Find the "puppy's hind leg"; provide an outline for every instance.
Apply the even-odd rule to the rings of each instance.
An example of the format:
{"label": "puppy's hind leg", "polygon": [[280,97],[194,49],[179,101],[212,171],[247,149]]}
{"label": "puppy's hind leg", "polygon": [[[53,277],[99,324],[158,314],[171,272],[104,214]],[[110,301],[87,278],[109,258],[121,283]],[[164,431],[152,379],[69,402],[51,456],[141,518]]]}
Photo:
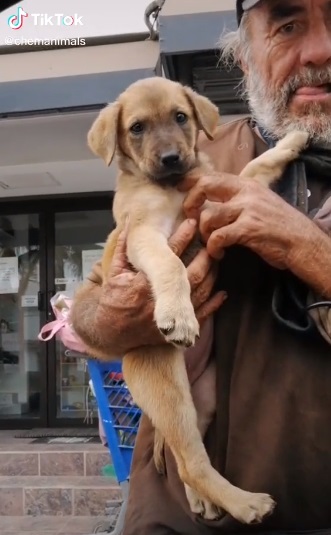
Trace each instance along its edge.
{"label": "puppy's hind leg", "polygon": [[[195,384],[192,385],[191,390],[193,401],[197,412],[198,422],[198,427],[203,440],[216,411],[216,369],[215,362],[211,361],[206,369]],[[185,484],[185,492],[192,512],[201,515],[204,519],[211,520],[215,520],[219,518],[223,515],[223,511],[217,507],[193,490],[192,488]]]}
{"label": "puppy's hind leg", "polygon": [[[216,409],[216,369],[215,362],[211,361],[206,369],[195,384],[191,388],[192,398],[197,412],[198,424],[198,428],[203,439],[212,420]],[[213,505],[212,503],[201,496],[185,483],[185,492],[192,512],[199,515],[208,520],[214,520],[221,517],[223,513],[222,510]],[[165,452],[165,441],[163,436],[158,429],[155,429],[154,438],[154,451],[153,453],[155,466],[159,474],[166,475]]]}
{"label": "puppy's hind leg", "polygon": [[129,389],[135,401],[150,418],[154,427],[159,429],[175,458],[181,480],[188,485],[196,492],[218,507],[228,512],[239,521],[246,523],[261,522],[265,515],[270,514],[274,507],[274,503],[271,497],[265,494],[256,494],[244,491],[232,485],[212,467],[203,443],[198,427],[197,416],[190,390],[183,353],[180,349],[169,344],[155,347],[147,347],[128,353],[123,360],[123,373]]}

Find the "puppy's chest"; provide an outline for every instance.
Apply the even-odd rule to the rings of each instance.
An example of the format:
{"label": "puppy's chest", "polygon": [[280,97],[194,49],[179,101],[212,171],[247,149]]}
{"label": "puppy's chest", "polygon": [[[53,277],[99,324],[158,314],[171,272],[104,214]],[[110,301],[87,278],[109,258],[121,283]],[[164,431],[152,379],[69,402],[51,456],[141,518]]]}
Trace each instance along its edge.
{"label": "puppy's chest", "polygon": [[[131,189],[131,195],[123,195],[120,190],[115,197],[115,220],[123,219],[127,216],[138,224],[142,223],[153,228],[168,239],[170,238],[184,220],[185,216],[183,209],[183,202],[186,195],[172,188],[166,189],[149,185],[148,187]],[[189,264],[203,246],[198,233],[181,256],[181,259],[185,266]]]}
{"label": "puppy's chest", "polygon": [[[160,222],[161,226],[160,229],[163,234],[169,238],[175,231],[184,220],[185,216],[182,207],[182,201],[179,207],[178,205],[178,211],[172,211],[172,217],[165,216]],[[201,249],[203,245],[198,232],[195,236],[184,252],[181,256],[181,259],[185,266],[188,266]]]}
{"label": "puppy's chest", "polygon": [[184,194],[174,190],[162,190],[158,187],[145,204],[145,216],[146,218],[152,226],[156,226],[161,233],[168,238],[172,235],[185,218],[183,207]]}
{"label": "puppy's chest", "polygon": [[159,207],[157,200],[154,207],[152,201],[148,208],[155,216],[159,220],[160,230],[165,236],[170,237],[173,233],[179,226],[185,218],[183,210],[183,202],[184,198],[181,194],[177,194],[169,197],[163,207],[163,201]]}

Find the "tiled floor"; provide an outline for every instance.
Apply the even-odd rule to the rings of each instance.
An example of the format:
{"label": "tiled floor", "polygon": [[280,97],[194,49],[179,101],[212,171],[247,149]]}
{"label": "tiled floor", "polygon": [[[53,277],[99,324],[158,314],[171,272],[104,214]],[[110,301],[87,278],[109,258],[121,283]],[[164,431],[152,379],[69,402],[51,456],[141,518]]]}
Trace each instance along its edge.
{"label": "tiled floor", "polygon": [[107,517],[90,517],[70,518],[70,519],[63,517],[0,517],[0,531],[1,535],[85,535],[89,535],[93,533],[95,527],[100,523],[104,523],[107,525]]}
{"label": "tiled floor", "polygon": [[94,476],[82,478],[78,477],[10,477],[0,477],[0,516],[36,516],[40,515],[47,516],[86,516],[90,515],[96,517],[104,514],[107,502],[113,502],[118,503],[121,499],[121,492],[116,482],[111,478]]}
{"label": "tiled floor", "polygon": [[35,444],[32,439],[16,439],[13,431],[0,431],[0,535],[92,535],[97,525],[108,526],[110,519],[103,516],[108,502],[120,502],[121,496],[116,479],[112,476],[102,477],[102,469],[111,462],[108,449],[99,444],[92,443],[78,444]]}

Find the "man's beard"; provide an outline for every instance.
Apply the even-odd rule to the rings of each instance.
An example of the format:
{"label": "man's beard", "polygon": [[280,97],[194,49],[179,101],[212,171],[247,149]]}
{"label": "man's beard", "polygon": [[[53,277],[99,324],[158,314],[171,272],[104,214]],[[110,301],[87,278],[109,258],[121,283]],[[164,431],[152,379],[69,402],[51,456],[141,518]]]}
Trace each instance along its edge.
{"label": "man's beard", "polygon": [[331,143],[331,106],[324,102],[312,102],[300,107],[300,111],[289,110],[290,100],[296,90],[301,87],[329,84],[331,90],[331,66],[321,70],[307,68],[300,73],[288,79],[280,89],[273,89],[263,79],[252,64],[249,70],[249,75],[245,81],[244,95],[247,99],[253,116],[259,125],[272,137],[276,139],[282,138],[289,132],[295,130],[303,130],[308,132],[312,140],[318,143]]}

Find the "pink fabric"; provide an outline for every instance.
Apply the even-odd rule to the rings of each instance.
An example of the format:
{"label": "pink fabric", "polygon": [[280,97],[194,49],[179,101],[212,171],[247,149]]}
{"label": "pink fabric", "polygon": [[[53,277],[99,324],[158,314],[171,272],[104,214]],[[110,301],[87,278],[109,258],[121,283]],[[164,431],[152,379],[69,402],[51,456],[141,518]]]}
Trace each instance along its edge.
{"label": "pink fabric", "polygon": [[[47,342],[55,336],[57,335],[64,345],[67,348],[80,353],[86,354],[86,349],[83,343],[71,326],[69,320],[70,310],[72,303],[72,299],[58,292],[51,300],[52,309],[56,318],[54,321],[49,322],[43,326],[39,333],[38,338],[41,341]],[[102,418],[98,409],[99,429],[99,434],[102,445],[107,447],[107,441],[102,422]]]}
{"label": "pink fabric", "polygon": [[73,329],[69,321],[69,316],[72,300],[63,294],[57,293],[51,300],[52,309],[56,318],[55,320],[44,325],[39,333],[38,338],[41,341],[48,341],[57,335],[64,345],[67,348],[80,353],[86,353],[86,347],[82,341]]}

